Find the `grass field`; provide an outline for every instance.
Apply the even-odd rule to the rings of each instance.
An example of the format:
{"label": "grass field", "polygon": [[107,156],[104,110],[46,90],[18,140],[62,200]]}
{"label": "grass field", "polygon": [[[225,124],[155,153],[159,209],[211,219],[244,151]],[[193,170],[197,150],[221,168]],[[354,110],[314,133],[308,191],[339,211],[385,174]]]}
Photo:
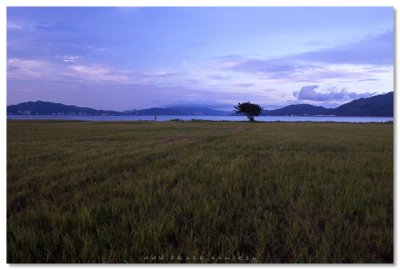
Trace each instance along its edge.
{"label": "grass field", "polygon": [[393,124],[305,123],[192,122],[105,122],[7,121],[7,261],[11,263],[50,262],[69,263],[88,262],[127,263],[146,262],[230,262],[346,263],[393,262]]}

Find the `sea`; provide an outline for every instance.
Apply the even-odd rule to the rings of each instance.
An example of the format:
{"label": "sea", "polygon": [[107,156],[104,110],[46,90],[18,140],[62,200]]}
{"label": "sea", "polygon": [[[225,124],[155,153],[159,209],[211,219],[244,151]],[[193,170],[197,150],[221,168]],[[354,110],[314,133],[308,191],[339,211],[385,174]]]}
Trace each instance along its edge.
{"label": "sea", "polygon": [[[344,122],[357,123],[380,122],[393,122],[393,117],[353,117],[331,116],[260,116],[255,118],[256,121],[261,122]],[[113,116],[89,116],[67,115],[7,115],[7,119],[12,120],[67,120],[90,121],[155,121],[155,115],[135,115]],[[189,116],[159,115],[157,117],[157,121],[189,121],[194,120],[217,121],[247,121],[246,116]]]}

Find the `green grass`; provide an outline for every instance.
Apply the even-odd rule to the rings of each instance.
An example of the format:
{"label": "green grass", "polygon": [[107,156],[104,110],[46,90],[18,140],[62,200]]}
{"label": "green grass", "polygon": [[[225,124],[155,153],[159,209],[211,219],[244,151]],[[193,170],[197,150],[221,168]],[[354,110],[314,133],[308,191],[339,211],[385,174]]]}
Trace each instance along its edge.
{"label": "green grass", "polygon": [[7,121],[7,259],[8,263],[57,262],[61,263],[100,262],[179,262],[178,255],[185,261],[194,262],[339,263],[364,263],[393,262],[393,124],[299,123],[193,122],[111,122]]}

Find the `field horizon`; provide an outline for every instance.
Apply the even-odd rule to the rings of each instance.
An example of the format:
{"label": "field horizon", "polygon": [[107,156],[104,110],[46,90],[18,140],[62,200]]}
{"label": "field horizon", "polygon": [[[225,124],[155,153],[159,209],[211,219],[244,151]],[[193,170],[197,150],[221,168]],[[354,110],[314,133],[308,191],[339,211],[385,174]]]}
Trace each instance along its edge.
{"label": "field horizon", "polygon": [[144,121],[128,122],[46,121],[7,120],[7,263],[286,263],[393,263],[393,123],[255,122],[174,121],[158,122]]}

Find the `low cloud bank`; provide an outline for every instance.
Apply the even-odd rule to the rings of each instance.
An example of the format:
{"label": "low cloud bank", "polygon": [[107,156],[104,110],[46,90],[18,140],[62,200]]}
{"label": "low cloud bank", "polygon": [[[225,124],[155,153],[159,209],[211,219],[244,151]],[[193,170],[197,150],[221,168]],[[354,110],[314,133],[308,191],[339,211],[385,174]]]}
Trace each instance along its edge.
{"label": "low cloud bank", "polygon": [[354,92],[350,92],[343,88],[340,90],[335,87],[330,88],[326,89],[321,89],[322,91],[316,91],[320,90],[319,85],[311,85],[302,87],[299,91],[292,92],[294,96],[299,100],[323,101],[330,101],[335,100],[339,101],[370,97],[377,93],[361,93],[361,94]]}

